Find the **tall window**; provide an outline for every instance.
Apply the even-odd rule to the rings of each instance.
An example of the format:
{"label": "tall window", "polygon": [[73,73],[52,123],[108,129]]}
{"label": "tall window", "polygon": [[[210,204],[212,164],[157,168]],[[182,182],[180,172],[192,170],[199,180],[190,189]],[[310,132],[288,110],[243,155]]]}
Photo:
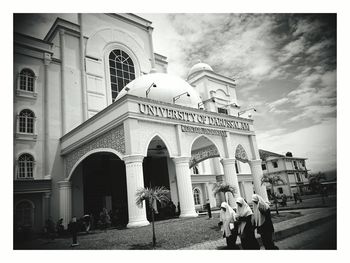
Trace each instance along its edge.
{"label": "tall window", "polygon": [[33,112],[31,110],[25,109],[26,110],[22,110],[19,115],[19,132],[24,133],[34,133],[34,122],[35,116]]}
{"label": "tall window", "polygon": [[121,50],[114,50],[110,53],[109,58],[110,77],[111,82],[112,100],[113,101],[115,100],[119,92],[131,81],[135,79],[135,71],[134,64],[132,60],[128,54]]}
{"label": "tall window", "polygon": [[20,73],[20,84],[19,86],[20,90],[32,92],[34,92],[34,82],[35,76],[33,71],[29,69],[23,69]]}
{"label": "tall window", "polygon": [[193,169],[193,174],[194,174],[198,175],[199,173],[198,166],[194,166]]}
{"label": "tall window", "polygon": [[262,164],[262,170],[266,170],[266,164]]}
{"label": "tall window", "polygon": [[196,188],[193,190],[194,200],[195,205],[200,205],[200,190],[197,188]]}
{"label": "tall window", "polygon": [[32,155],[25,153],[20,156],[18,160],[18,179],[32,179],[33,177],[34,159]]}

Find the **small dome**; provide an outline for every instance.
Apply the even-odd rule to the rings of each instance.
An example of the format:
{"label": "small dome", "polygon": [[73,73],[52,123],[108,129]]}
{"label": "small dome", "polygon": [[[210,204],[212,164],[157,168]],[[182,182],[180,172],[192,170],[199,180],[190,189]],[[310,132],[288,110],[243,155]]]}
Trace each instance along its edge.
{"label": "small dome", "polygon": [[173,98],[183,93],[187,92],[191,96],[183,95],[177,100],[176,100],[175,104],[189,107],[198,108],[198,104],[201,100],[196,90],[184,80],[178,77],[164,73],[152,73],[145,75],[141,76],[132,81],[121,90],[116,99],[117,100],[123,96],[127,93],[135,96],[142,97],[146,97],[146,90],[155,83],[156,87],[152,87],[149,91],[148,98],[154,100],[156,100],[169,103],[173,103]]}
{"label": "small dome", "polygon": [[188,78],[192,75],[197,72],[203,71],[204,70],[213,71],[213,70],[210,65],[209,65],[205,63],[203,63],[199,61],[198,63],[193,66],[192,67],[189,72],[188,77]]}

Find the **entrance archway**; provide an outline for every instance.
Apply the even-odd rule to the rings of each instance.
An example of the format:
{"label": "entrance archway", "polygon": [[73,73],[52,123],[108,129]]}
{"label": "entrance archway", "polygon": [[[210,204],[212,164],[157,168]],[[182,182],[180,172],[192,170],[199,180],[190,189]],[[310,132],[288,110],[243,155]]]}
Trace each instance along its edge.
{"label": "entrance archway", "polygon": [[202,210],[207,203],[209,203],[211,207],[215,207],[221,204],[221,202],[225,200],[224,194],[219,194],[216,196],[213,195],[213,189],[216,182],[222,180],[223,169],[220,160],[221,154],[216,144],[209,138],[203,135],[196,138],[193,142],[191,146],[191,153],[190,166],[192,177],[192,188],[195,205],[196,210]]}
{"label": "entrance archway", "polygon": [[[143,167],[144,183],[145,187],[159,187],[163,186],[170,190],[169,200],[171,200],[170,202],[161,204],[157,203],[156,209],[158,213],[156,215],[156,220],[160,219],[169,218],[175,216],[175,212],[174,208],[176,203],[177,197],[177,193],[175,194],[176,190],[174,184],[170,183],[175,181],[175,174],[172,161],[169,156],[169,152],[167,147],[162,138],[158,134],[151,139],[148,146],[147,155],[143,161]],[[150,212],[147,206],[147,217],[150,221]]]}
{"label": "entrance archway", "polygon": [[105,207],[110,215],[110,222],[112,226],[124,225],[128,224],[127,191],[125,169],[125,163],[116,155],[107,151],[105,152],[96,152],[88,156],[80,162],[73,172],[71,177],[72,189],[72,215],[76,216],[79,218],[85,214],[93,215],[95,227],[99,227],[100,214]]}

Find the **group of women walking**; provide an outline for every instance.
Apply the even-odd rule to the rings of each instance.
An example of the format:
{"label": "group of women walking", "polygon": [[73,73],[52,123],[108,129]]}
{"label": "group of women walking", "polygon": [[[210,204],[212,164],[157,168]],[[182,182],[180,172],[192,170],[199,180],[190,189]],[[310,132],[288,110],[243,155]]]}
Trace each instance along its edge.
{"label": "group of women walking", "polygon": [[266,250],[267,249],[278,249],[278,247],[274,245],[273,236],[274,228],[271,219],[270,207],[268,202],[263,200],[261,196],[255,194],[252,196],[253,206],[253,211],[242,197],[238,197],[236,200],[237,207],[236,211],[225,202],[221,203],[220,220],[219,224],[223,233],[223,237],[226,238],[228,249],[239,249],[239,246],[236,244],[237,236],[239,236],[241,241],[241,245],[243,249],[260,249],[260,245],[255,237],[255,228],[257,229],[257,233],[260,234],[262,242]]}

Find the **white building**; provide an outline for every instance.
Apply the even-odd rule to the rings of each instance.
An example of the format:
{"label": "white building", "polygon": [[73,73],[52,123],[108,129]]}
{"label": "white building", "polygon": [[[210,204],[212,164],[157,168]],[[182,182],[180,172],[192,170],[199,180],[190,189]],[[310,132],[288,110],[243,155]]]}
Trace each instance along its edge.
{"label": "white building", "polygon": [[[260,149],[259,151],[262,162],[262,166],[263,174],[269,176],[278,175],[282,179],[284,183],[280,182],[278,186],[275,187],[274,192],[278,195],[285,194],[290,197],[293,197],[293,194],[296,193],[302,194],[308,190],[308,171],[305,162],[308,158],[303,158],[293,157],[291,153],[284,155]],[[267,189],[268,195],[272,193],[271,185],[267,184]]]}
{"label": "white building", "polygon": [[[73,215],[78,216],[88,213],[96,214],[104,207],[120,213],[129,227],[147,226],[146,209],[135,206],[135,192],[139,187],[159,185],[169,187],[173,204],[180,203],[181,211],[180,217],[197,217],[196,211],[208,200],[213,208],[222,202],[212,194],[213,183],[224,181],[236,187],[238,196],[243,195],[249,202],[253,191],[252,183],[256,192],[267,198],[266,189],[260,182],[263,173],[252,120],[245,114],[237,117],[239,111],[234,80],[216,73],[208,64],[198,63],[190,69],[187,81],[166,74],[167,62],[165,57],[157,54],[153,51],[151,22],[133,14],[78,14],[78,24],[58,18],[43,40],[15,32],[14,39],[14,196],[15,226],[23,226],[40,231],[49,215],[55,220],[63,218],[65,227]],[[234,206],[234,197],[230,196],[228,201]]]}

